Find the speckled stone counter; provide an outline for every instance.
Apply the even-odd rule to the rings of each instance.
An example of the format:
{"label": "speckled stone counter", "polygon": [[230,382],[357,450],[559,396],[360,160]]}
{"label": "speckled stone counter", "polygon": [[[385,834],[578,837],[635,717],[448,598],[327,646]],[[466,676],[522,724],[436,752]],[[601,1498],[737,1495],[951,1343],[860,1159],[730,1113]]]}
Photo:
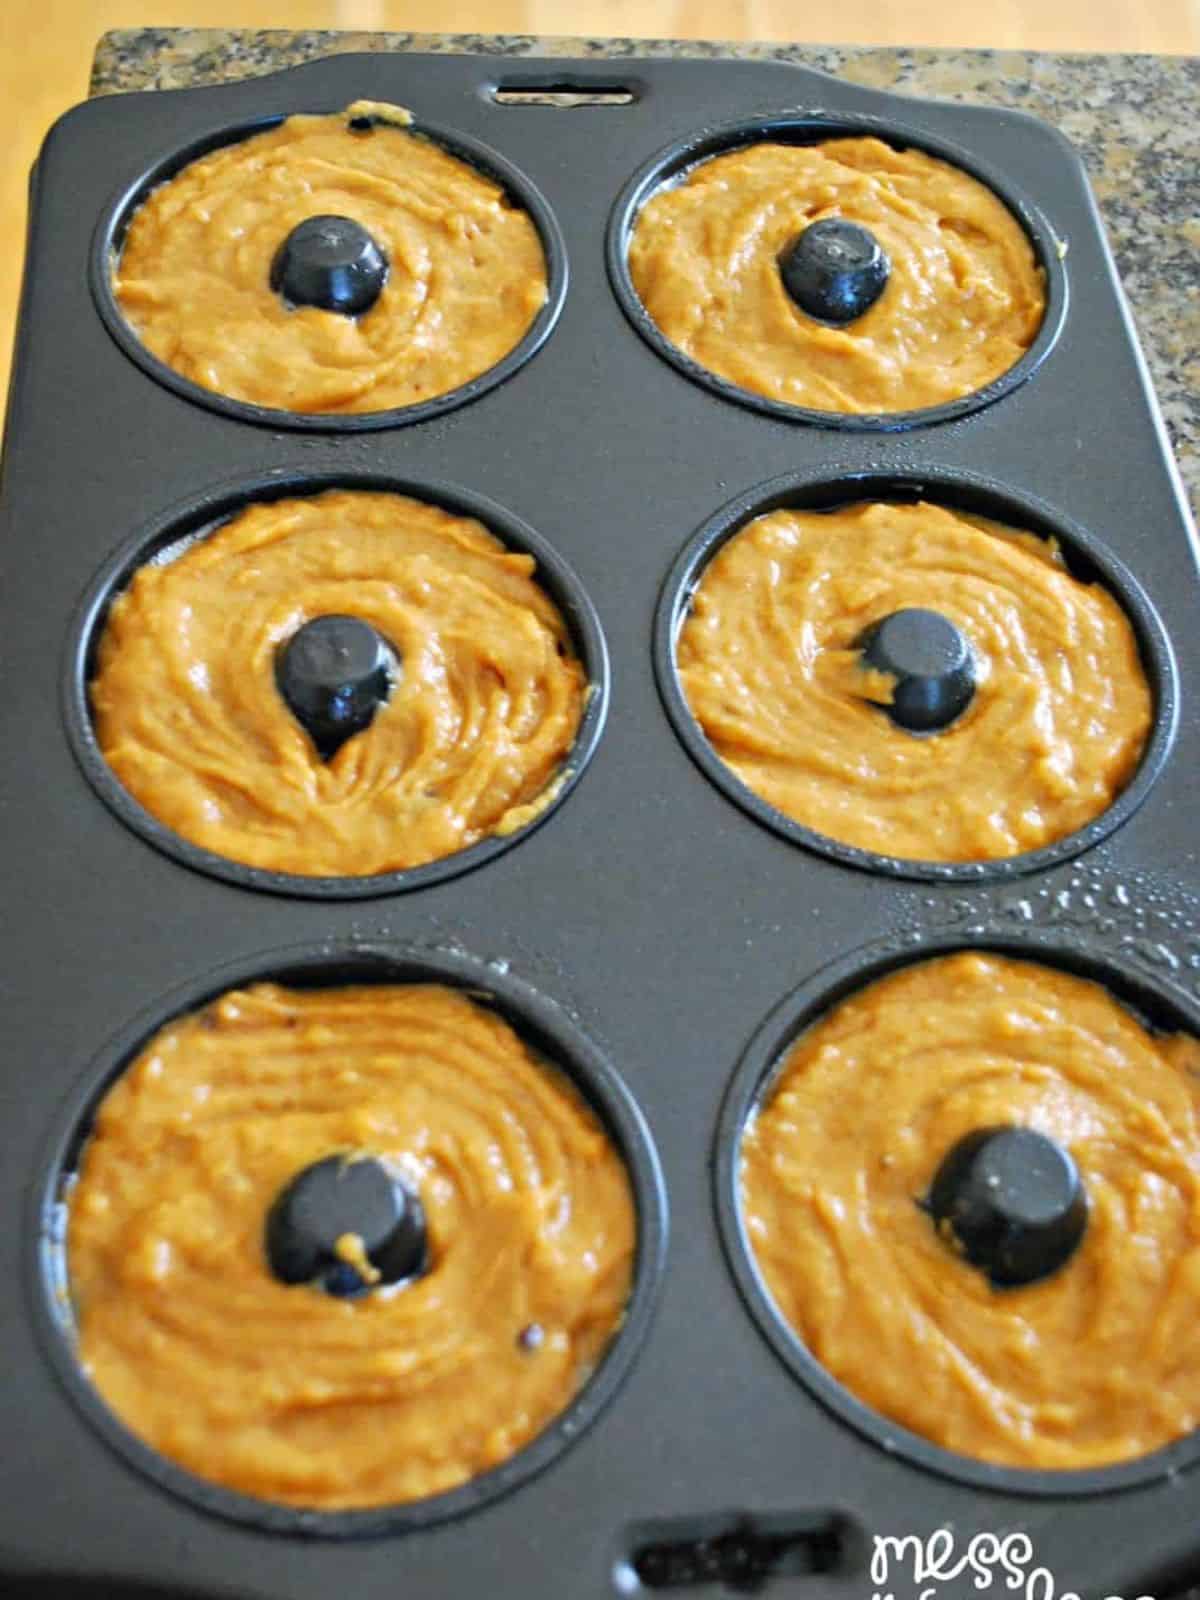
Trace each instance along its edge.
{"label": "speckled stone counter", "polygon": [[108,33],[98,45],[91,86],[92,94],[193,86],[268,72],[330,54],[359,51],[467,51],[516,56],[725,56],[800,63],[870,86],[919,95],[1017,108],[1040,116],[1059,127],[1082,151],[1095,186],[1193,506],[1200,502],[1200,127],[1195,116],[1200,93],[1200,58],[1083,55],[533,37],[335,32],[140,29]]}

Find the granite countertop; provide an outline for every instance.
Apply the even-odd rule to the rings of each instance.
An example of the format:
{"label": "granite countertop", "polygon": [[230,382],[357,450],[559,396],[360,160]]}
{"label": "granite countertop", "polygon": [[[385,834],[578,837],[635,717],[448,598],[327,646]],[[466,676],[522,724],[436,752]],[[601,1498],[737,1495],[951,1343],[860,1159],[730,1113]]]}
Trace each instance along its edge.
{"label": "granite countertop", "polygon": [[824,70],[863,85],[931,97],[1017,108],[1040,116],[1059,127],[1082,152],[1095,187],[1192,504],[1200,504],[1200,129],[1194,112],[1200,95],[1200,58],[600,39],[318,31],[244,31],[152,28],[109,32],[98,45],[91,83],[92,94],[194,86],[269,72],[331,54],[358,51],[467,51],[502,55],[625,58],[640,56],[732,57],[793,62]]}

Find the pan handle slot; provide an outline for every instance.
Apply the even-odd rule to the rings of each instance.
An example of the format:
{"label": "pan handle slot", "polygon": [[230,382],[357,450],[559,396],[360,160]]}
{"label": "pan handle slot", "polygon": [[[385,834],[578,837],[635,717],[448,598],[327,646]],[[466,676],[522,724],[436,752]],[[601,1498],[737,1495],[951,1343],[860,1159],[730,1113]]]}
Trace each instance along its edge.
{"label": "pan handle slot", "polygon": [[542,84],[527,82],[509,85],[499,84],[491,87],[490,96],[494,104],[504,106],[533,106],[560,109],[573,109],[587,107],[621,107],[633,104],[639,96],[631,87],[599,85],[582,88],[569,83],[552,81]]}
{"label": "pan handle slot", "polygon": [[714,1596],[793,1592],[793,1581],[822,1574],[843,1573],[860,1564],[864,1540],[852,1520],[837,1512],[820,1510],[752,1516],[736,1513],[669,1519],[638,1524],[629,1530],[625,1551],[614,1572],[615,1588],[626,1596],[702,1592]]}

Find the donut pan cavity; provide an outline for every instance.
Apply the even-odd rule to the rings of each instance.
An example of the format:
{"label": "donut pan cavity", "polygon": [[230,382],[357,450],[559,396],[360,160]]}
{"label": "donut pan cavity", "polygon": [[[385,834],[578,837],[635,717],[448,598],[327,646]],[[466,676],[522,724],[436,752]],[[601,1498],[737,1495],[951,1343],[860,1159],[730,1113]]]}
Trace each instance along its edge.
{"label": "donut pan cavity", "polygon": [[[1126,565],[1101,546],[1091,533],[1045,505],[979,476],[936,469],[911,479],[898,472],[869,471],[832,477],[789,474],[737,497],[706,522],[682,550],[663,586],[654,628],[654,663],[664,707],[682,743],[704,774],[758,821],[799,845],[827,854],[833,860],[897,878],[960,883],[1019,877],[1069,859],[1101,842],[1140,807],[1169,755],[1178,723],[1179,680],[1170,641],[1154,608]],[[920,500],[983,517],[1056,541],[1072,576],[1086,584],[1100,584],[1119,600],[1135,631],[1142,667],[1154,695],[1154,722],[1136,772],[1109,808],[1082,829],[1036,851],[988,862],[948,863],[883,856],[824,835],[778,811],[744,784],[717,754],[690,709],[679,680],[675,647],[691,599],[714,555],[752,519],[779,509],[818,511],[872,501],[911,503]]]}
{"label": "donut pan cavity", "polygon": [[[521,341],[500,362],[454,390],[402,407],[362,413],[313,415],[262,406],[215,393],[185,377],[147,349],[123,315],[113,293],[112,266],[121,249],[132,215],[152,191],[201,157],[269,130],[283,119],[278,114],[234,126],[224,125],[170,152],[113,197],[97,221],[89,265],[90,284],[96,308],[116,343],[154,379],[197,403],[243,421],[314,431],[359,431],[425,421],[472,400],[508,378],[533,356],[552,331],[566,295],[567,271],[563,241],[554,216],[536,187],[496,150],[479,141],[419,119],[412,129],[497,182],[511,201],[528,212],[537,229],[546,260],[547,300]],[[343,104],[314,104],[303,109],[317,113],[337,113]]]}
{"label": "donut pan cavity", "polygon": [[[686,376],[726,398],[780,419],[854,431],[895,431],[961,418],[1003,397],[1034,373],[1053,347],[1067,314],[1068,292],[1064,255],[1051,223],[1035,203],[1000,171],[981,162],[971,149],[932,136],[921,128],[893,117],[843,116],[805,112],[739,119],[673,143],[632,176],[613,209],[607,237],[607,259],[612,286],[633,326],[648,344]],[[762,141],[804,146],[842,138],[876,138],[899,149],[917,149],[970,173],[999,196],[1023,225],[1044,278],[1047,308],[1035,340],[1020,361],[980,389],[943,404],[900,413],[842,414],[795,406],[749,391],[707,369],[668,340],[642,306],[627,266],[627,250],[643,205],[657,192],[685,180],[689,172],[706,161]]]}
{"label": "donut pan cavity", "polygon": [[966,950],[984,950],[1062,970],[1100,984],[1152,1032],[1200,1034],[1200,1008],[1194,995],[1173,993],[1097,944],[1090,947],[1050,930],[984,930],[975,934],[923,931],[919,944],[866,946],[821,969],[780,1002],[754,1034],[732,1078],[722,1108],[714,1151],[715,1205],[727,1257],[748,1306],[767,1339],[788,1369],[837,1415],[888,1450],[899,1453],[928,1470],[991,1490],[1033,1496],[1100,1495],[1179,1474],[1200,1457],[1200,1432],[1142,1458],[1106,1468],[1067,1472],[1020,1470],[974,1460],[939,1447],[871,1410],[833,1378],[780,1317],[754,1258],[740,1201],[740,1143],[748,1120],[766,1104],[792,1043],[844,999],[905,966]]}
{"label": "donut pan cavity", "polygon": [[[163,1487],[212,1513],[269,1530],[308,1536],[350,1538],[419,1528],[475,1510],[514,1489],[550,1464],[591,1422],[617,1390],[651,1321],[666,1245],[666,1204],[657,1156],[638,1108],[604,1056],[553,1002],[505,970],[458,950],[414,951],[362,943],[286,949],[201,976],[129,1026],[101,1054],[66,1106],[45,1167],[46,1183],[36,1203],[40,1211],[35,1297],[50,1355],[81,1410],[117,1451]],[[596,1113],[627,1169],[637,1212],[638,1246],[628,1312],[605,1358],[570,1406],[531,1443],[500,1466],[453,1491],[402,1506],[357,1512],[315,1513],[276,1506],[202,1482],[144,1445],[105,1406],[77,1363],[63,1237],[70,1183],[100,1100],[152,1035],[174,1018],[200,1008],[229,989],[266,981],[300,989],[346,985],[437,983],[463,990],[487,1002],[539,1056],[566,1074]]]}
{"label": "donut pan cavity", "polygon": [[[112,811],[151,843],[192,868],[249,888],[321,899],[358,899],[428,886],[482,864],[532,832],[567,797],[584,772],[602,732],[608,700],[609,668],[604,639],[595,610],[574,574],[549,543],[519,519],[486,498],[459,487],[433,481],[413,482],[375,472],[347,471],[290,476],[276,472],[214,488],[186,504],[168,509],[105,562],[84,596],[64,655],[63,716],[80,768]],[[108,610],[142,565],[167,563],[251,506],[283,498],[313,496],[332,489],[409,495],[457,515],[479,519],[512,550],[535,556],[538,580],[564,617],[590,687],[577,734],[565,764],[565,774],[551,802],[522,828],[505,835],[493,835],[461,851],[416,868],[365,877],[308,877],[250,867],[189,842],[142,807],[119,782],[99,749],[89,708],[88,687]]]}
{"label": "donut pan cavity", "polygon": [[[0,492],[0,696],[5,1092],[0,1131],[1,1254],[0,1429],[19,1446],[0,1453],[0,1587],[7,1596],[275,1600],[512,1594],[535,1600],[749,1592],[833,1600],[870,1594],[870,1537],[1024,1531],[1061,1592],[1159,1596],[1200,1563],[1199,1474],[1189,1459],[1087,1492],[955,1474],[850,1422],[792,1373],[763,1336],[725,1256],[714,1203],[713,1163],[721,1101],[760,1023],[826,965],[880,939],[898,960],[941,938],[1052,938],[1092,963],[1139,970],[1166,1006],[1195,985],[1200,942],[1193,794],[1200,730],[1187,710],[1200,682],[1194,537],[1081,166],[1057,133],[1020,115],[904,100],[773,63],[574,61],[404,55],[336,56],[284,74],[210,89],[101,99],[75,109],[52,131],[35,168],[29,254]],[[621,1078],[657,1144],[673,1227],[644,1334],[613,1354],[622,1381],[569,1448],[503,1496],[444,1521],[348,1539],[239,1521],[173,1491],[89,1418],[48,1291],[38,1238],[53,1177],[102,1077],[164,1016],[212,991],[214,973],[246,974],[300,945],[334,965],[400,949],[408,962],[481,964],[495,993],[510,979],[562,1012]],[[533,530],[593,605],[613,668],[606,718],[585,771],[538,827],[466,872],[342,900],[190,870],[107,805],[76,760],[86,628],[141,552],[212,525],[242,495],[369,479],[488,502],[502,538]],[[725,507],[762,508],[783,481],[843,497],[855,483],[976,493],[1056,525],[1131,605],[1159,696],[1159,744],[1128,818],[1020,871],[915,883],[799,844],[750,814],[700,772],[663,707],[652,647],[658,603],[681,551]],[[89,264],[119,199],[141,192],[174,158],[294,111],[335,108],[363,97],[409,105],[421,125],[495,154],[540,193],[562,238],[569,285],[558,319],[532,358],[470,403],[367,427],[238,415],[153,376],[112,337],[93,296]],[[732,126],[769,128],[781,119],[862,126],[958,153],[1065,244],[1061,327],[1033,373],[987,405],[893,431],[784,418],[689,380],[632,325],[609,277],[612,219],[665,151],[698,153]],[[564,112],[523,93],[622,89],[630,99]]]}

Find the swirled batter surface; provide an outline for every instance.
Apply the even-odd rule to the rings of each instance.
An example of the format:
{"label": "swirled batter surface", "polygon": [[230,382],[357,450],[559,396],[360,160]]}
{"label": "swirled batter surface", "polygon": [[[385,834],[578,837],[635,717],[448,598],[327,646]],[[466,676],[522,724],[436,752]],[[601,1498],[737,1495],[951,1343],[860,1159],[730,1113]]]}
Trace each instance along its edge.
{"label": "swirled batter surface", "polygon": [[[940,404],[982,388],[1016,363],[1035,339],[1045,311],[1044,277],[1022,226],[990,189],[959,169],[915,149],[897,150],[873,138],[846,138],[805,146],[761,143],[701,162],[681,182],[654,195],[639,215],[627,258],[633,283],[649,315],[673,344],[706,368],[747,390],[793,405],[846,414],[900,412]],[[810,223],[835,216],[863,225],[874,234],[892,263],[884,293],[864,315],[840,328],[817,321],[801,310],[784,289],[777,258]]]}
{"label": "swirled batter surface", "polygon": [[[262,1499],[332,1511],[412,1500],[452,1488],[513,1455],[570,1402],[616,1332],[630,1288],[636,1224],[626,1169],[591,1111],[564,1077],[536,1060],[505,1022],[462,994],[439,986],[349,987],[300,992],[265,983],[233,992],[159,1031],[102,1101],[69,1204],[68,1267],[83,1367],[111,1409],[149,1445],[198,1476]],[[428,1228],[430,1267],[425,1277],[349,1300],[277,1282],[267,1266],[264,1221],[278,1192],[309,1164],[341,1151],[365,1153],[394,1166],[420,1193]]]}
{"label": "swirled batter surface", "polygon": [[[201,157],[153,191],[132,217],[113,276],[114,295],[126,319],[150,352],[185,377],[207,389],[241,401],[301,413],[364,413],[418,403],[454,389],[490,369],[519,343],[548,297],[545,259],[535,225],[495,182],[404,126],[412,117],[400,108],[358,102],[337,116],[292,116],[277,127]],[[324,213],[349,217],[367,229],[390,262],[389,277],[375,305],[356,319],[314,307],[291,308],[269,286],[270,265],[280,244],[300,221]],[[371,119],[366,129],[349,126],[357,119]]]}
{"label": "swirled batter surface", "polygon": [[[582,715],[587,683],[560,613],[535,580],[533,557],[510,552],[478,522],[396,494],[339,490],[252,506],[167,565],[145,564],[112,606],[99,644],[91,700],[97,740],[116,777],[147,810],[189,841],[243,864],[302,875],[370,875],[424,864],[525,824],[554,798]],[[278,650],[304,623],[322,614],[351,614],[373,624],[402,660],[399,680],[369,726],[325,762],[279,693],[274,672]]]}
{"label": "swirled batter surface", "polygon": [[[740,1189],[751,1247],[781,1314],[830,1373],[874,1410],[953,1451],[1013,1467],[1081,1469],[1137,1457],[1192,1431],[1200,1420],[1200,1042],[1188,1036],[1153,1037],[1100,986],[1035,963],[969,951],[910,967],[863,988],[802,1035],[785,1060],[777,1084],[744,1135]],[[954,1252],[919,1206],[944,1155],[965,1133],[1004,1123],[1031,1127],[1069,1147],[1089,1196],[1090,1220],[1080,1249],[1054,1276],[1025,1287],[998,1291]]]}
{"label": "swirled batter surface", "polygon": [[[677,644],[679,678],[690,707],[718,754],[755,793],[793,819],[842,842],[894,857],[954,862],[1008,857],[1047,845],[1083,826],[1107,808],[1136,770],[1152,722],[1152,700],[1130,622],[1108,591],[1073,579],[1053,542],[931,504],[861,503],[831,512],[777,511],[755,519],[725,545],[705,570]],[[959,719],[934,736],[916,737],[895,725],[880,707],[890,701],[895,680],[863,669],[856,642],[873,622],[907,607],[935,609],[963,629],[975,655],[977,688]]]}

